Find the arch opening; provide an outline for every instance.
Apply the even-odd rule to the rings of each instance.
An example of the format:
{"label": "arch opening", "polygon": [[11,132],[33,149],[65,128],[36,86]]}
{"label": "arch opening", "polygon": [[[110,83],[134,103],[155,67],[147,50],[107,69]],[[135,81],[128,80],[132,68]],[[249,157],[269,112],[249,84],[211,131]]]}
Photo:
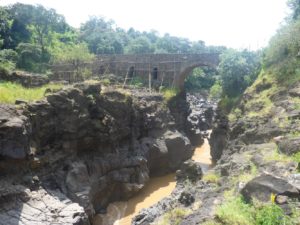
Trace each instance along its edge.
{"label": "arch opening", "polygon": [[131,78],[134,76],[135,69],[134,66],[131,66],[128,71],[128,77]]}
{"label": "arch opening", "polygon": [[156,67],[154,67],[152,71],[152,80],[158,80],[158,68]]}
{"label": "arch opening", "polygon": [[217,78],[217,74],[215,69],[210,67],[204,66],[200,67],[194,67],[186,77],[184,81],[184,89],[187,91],[194,92],[205,91],[209,91],[210,89],[214,84]]}
{"label": "arch opening", "polygon": [[201,70],[205,70],[205,72],[210,71],[208,70],[216,71],[215,67],[217,66],[215,65],[213,65],[205,63],[206,64],[200,63],[196,63],[186,66],[183,68],[181,70],[176,76],[174,81],[175,87],[179,88],[180,90],[184,90],[185,86],[185,81],[188,76],[192,74],[194,69],[197,68],[201,68]]}
{"label": "arch opening", "polygon": [[99,68],[99,74],[102,75],[105,73],[105,68],[102,64]]}

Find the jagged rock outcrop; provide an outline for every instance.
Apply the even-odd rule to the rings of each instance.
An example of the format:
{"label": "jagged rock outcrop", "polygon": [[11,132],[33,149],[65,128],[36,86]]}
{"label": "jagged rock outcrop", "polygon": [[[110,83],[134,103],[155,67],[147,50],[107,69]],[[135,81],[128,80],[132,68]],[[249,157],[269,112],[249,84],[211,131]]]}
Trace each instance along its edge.
{"label": "jagged rock outcrop", "polygon": [[[61,198],[64,205],[58,206],[55,216],[45,219],[40,223],[50,224],[56,221],[66,224],[87,224],[95,213],[103,212],[108,204],[112,201],[128,199],[145,185],[149,178],[150,174],[161,174],[175,170],[180,166],[181,162],[191,157],[193,150],[189,140],[184,133],[177,130],[175,121],[165,104],[161,95],[153,95],[145,93],[131,94],[108,89],[100,94],[101,88],[98,83],[92,84],[84,83],[47,95],[46,99],[32,103],[18,106],[9,106],[1,105],[0,128],[1,142],[0,155],[1,181],[10,178],[7,183],[23,185],[28,192],[28,201],[19,201],[17,197],[12,198],[10,211],[19,211],[19,219],[28,216],[18,209],[33,201],[37,204],[45,198],[51,198],[59,204]],[[5,204],[0,204],[1,216],[9,215],[6,211]],[[24,219],[22,224],[29,224],[30,219]],[[78,210],[79,214],[73,214],[73,209]],[[36,217],[37,224],[41,217]],[[27,215],[34,217],[35,213]]]}

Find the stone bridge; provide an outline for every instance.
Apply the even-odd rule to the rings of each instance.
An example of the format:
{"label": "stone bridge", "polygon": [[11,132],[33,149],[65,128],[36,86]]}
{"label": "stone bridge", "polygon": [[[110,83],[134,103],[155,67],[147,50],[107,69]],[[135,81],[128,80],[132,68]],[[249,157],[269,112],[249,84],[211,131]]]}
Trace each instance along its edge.
{"label": "stone bridge", "polygon": [[[130,80],[130,78],[139,77],[145,80],[149,80],[153,83],[162,84],[167,86],[171,86],[183,89],[185,79],[194,68],[203,66],[216,67],[219,62],[219,53],[204,53],[200,54],[143,54],[129,55],[125,54],[121,55],[98,55],[96,60],[88,63],[84,63],[80,66],[91,69],[93,74],[101,76],[101,75],[111,73],[126,77]],[[67,80],[71,81],[72,73],[74,74],[75,68],[70,64],[58,64],[52,66],[52,69],[55,79]]]}

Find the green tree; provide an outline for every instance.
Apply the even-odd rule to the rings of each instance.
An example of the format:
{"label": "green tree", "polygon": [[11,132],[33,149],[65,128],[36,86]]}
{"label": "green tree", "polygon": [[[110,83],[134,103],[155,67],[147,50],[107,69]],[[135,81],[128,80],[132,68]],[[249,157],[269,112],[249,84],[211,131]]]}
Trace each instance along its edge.
{"label": "green tree", "polygon": [[215,75],[216,74],[214,70],[207,68],[195,68],[192,72],[186,79],[185,83],[185,87],[187,90],[191,90],[195,91],[203,89],[209,90],[216,80]]}
{"label": "green tree", "polygon": [[222,82],[223,94],[229,97],[235,97],[243,93],[246,88],[253,83],[257,76],[260,70],[260,56],[258,53],[252,52],[245,50],[241,51],[237,51],[232,49],[229,49],[221,55],[221,61],[218,70],[221,77]]}
{"label": "green tree", "polygon": [[94,55],[90,53],[88,48],[86,44],[84,43],[79,43],[81,44],[64,45],[60,48],[54,53],[53,54],[53,62],[56,63],[68,63],[72,64],[74,69],[76,72],[76,79],[80,79],[85,78],[91,75],[91,71],[90,71],[85,67],[85,63],[90,61],[94,59],[95,57]]}
{"label": "green tree", "polygon": [[6,8],[0,6],[0,49],[5,48],[8,46],[11,41],[10,31],[12,23],[12,21],[8,12]]}
{"label": "green tree", "polygon": [[[113,29],[114,23],[112,20],[106,20],[102,17],[97,17],[93,16],[85,23],[81,26],[80,31],[80,39],[86,42],[91,52],[95,54],[116,54],[123,53],[123,45],[122,40],[116,31]],[[123,31],[117,30],[121,33]],[[122,36],[124,38],[124,32]]]}
{"label": "green tree", "polygon": [[42,50],[40,46],[36,44],[26,43],[20,43],[17,47],[16,49],[18,53],[19,57],[17,64],[18,68],[20,68],[28,71],[39,72],[44,72],[42,56]]}
{"label": "green tree", "polygon": [[18,60],[18,53],[11,49],[2,49],[4,50],[0,50],[0,68],[3,69],[3,68],[9,71],[15,69],[17,60]]}
{"label": "green tree", "polygon": [[135,54],[152,53],[154,52],[154,48],[151,44],[148,38],[142,36],[132,40],[126,48],[126,50],[125,48],[126,53]]}
{"label": "green tree", "polygon": [[294,20],[296,20],[300,14],[300,0],[288,0],[287,4],[292,11],[291,18]]}
{"label": "green tree", "polygon": [[33,33],[32,37],[35,42],[41,46],[42,52],[46,52],[46,47],[50,42],[51,44],[51,32],[63,33],[68,30],[67,29],[68,27],[65,21],[64,17],[56,13],[57,12],[53,9],[45,9],[43,6],[39,5],[33,8],[35,9],[32,11],[31,24],[30,29],[32,29]]}

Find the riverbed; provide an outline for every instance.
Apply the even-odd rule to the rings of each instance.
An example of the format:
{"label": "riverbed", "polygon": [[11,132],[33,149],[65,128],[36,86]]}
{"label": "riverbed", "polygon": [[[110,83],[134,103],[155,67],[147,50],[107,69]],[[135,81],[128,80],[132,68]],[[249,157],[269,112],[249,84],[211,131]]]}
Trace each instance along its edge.
{"label": "riverbed", "polygon": [[[176,185],[175,174],[174,173],[163,176],[151,178],[144,188],[133,197],[127,201],[117,202],[112,203],[108,206],[106,214],[99,214],[94,218],[93,225],[131,225],[131,221],[134,216],[143,208],[147,208],[156,203],[165,197],[171,194],[174,189]],[[200,163],[204,173],[208,170],[212,164],[211,160],[209,143],[207,139],[205,139],[203,144],[195,149],[192,159]]]}

